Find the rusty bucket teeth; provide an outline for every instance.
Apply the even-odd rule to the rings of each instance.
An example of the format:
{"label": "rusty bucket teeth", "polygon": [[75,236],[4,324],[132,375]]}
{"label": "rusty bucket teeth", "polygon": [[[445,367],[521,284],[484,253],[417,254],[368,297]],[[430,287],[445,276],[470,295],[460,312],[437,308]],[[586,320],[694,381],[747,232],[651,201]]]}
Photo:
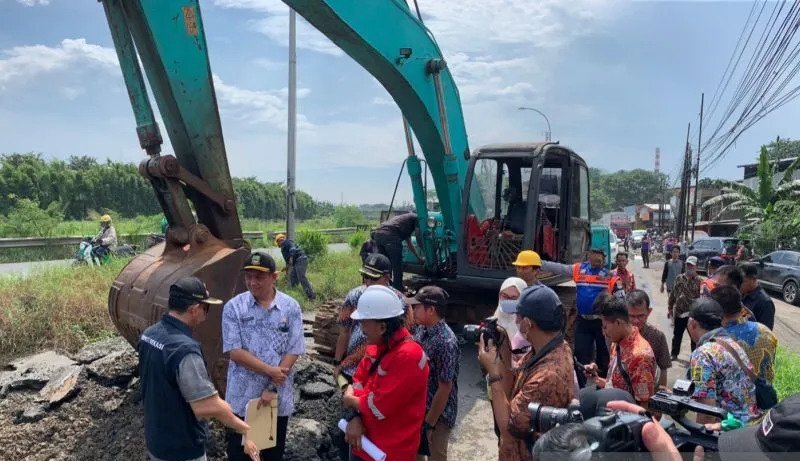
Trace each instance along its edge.
{"label": "rusty bucket teeth", "polygon": [[[232,248],[212,235],[204,225],[190,225],[188,244],[171,239],[153,247],[133,259],[118,275],[111,288],[108,301],[110,317],[121,335],[136,348],[140,336],[145,329],[160,320],[167,311],[170,285],[182,277],[195,275],[205,282],[211,295],[226,301],[245,289],[240,270],[249,255],[249,247]],[[222,353],[221,323],[222,306],[210,309],[206,321],[195,330],[194,337],[200,341],[212,380],[220,391],[224,393],[228,359]]]}

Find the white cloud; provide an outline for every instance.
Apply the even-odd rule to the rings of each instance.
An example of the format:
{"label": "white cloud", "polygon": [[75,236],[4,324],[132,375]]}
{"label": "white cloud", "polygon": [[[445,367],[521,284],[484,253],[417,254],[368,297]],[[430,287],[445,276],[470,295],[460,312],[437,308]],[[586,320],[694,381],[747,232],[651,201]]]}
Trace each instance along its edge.
{"label": "white cloud", "polygon": [[[260,13],[266,13],[266,17],[249,20],[248,27],[252,30],[265,35],[271,40],[283,46],[288,47],[289,26],[289,7],[280,0],[213,0],[213,4],[219,7],[226,8],[251,10]],[[307,23],[299,14],[297,20],[296,38],[298,48],[306,49],[335,56],[341,56],[345,54],[325,36]]]}
{"label": "white cloud", "polygon": [[86,92],[85,88],[77,87],[65,87],[61,89],[61,91],[65,98],[69,100],[74,100],[78,98],[78,97]]}
{"label": "white cloud", "polygon": [[114,49],[88,43],[83,39],[63,39],[59,46],[53,47],[42,45],[22,46],[14,47],[1,53],[7,57],[0,59],[0,89],[5,84],[17,81],[27,80],[40,74],[61,71],[65,70],[74,66],[87,64],[98,66],[106,70],[113,71],[118,70],[118,61]]}
{"label": "white cloud", "polygon": [[389,98],[385,97],[375,97],[372,99],[372,103],[376,105],[395,105],[395,102]]}
{"label": "white cloud", "polygon": [[49,5],[50,1],[51,0],[17,0],[17,2],[25,6],[30,7],[38,5]]}
{"label": "white cloud", "polygon": [[[253,90],[241,88],[224,82],[219,76],[214,75],[213,79],[216,93],[220,106],[220,111],[223,118],[231,118],[249,125],[259,125],[265,123],[272,128],[284,131],[287,129],[287,98],[288,90],[284,88],[276,90]],[[312,127],[302,114],[298,114],[298,125],[300,129]],[[311,91],[306,88],[297,88],[298,99],[307,96]]]}

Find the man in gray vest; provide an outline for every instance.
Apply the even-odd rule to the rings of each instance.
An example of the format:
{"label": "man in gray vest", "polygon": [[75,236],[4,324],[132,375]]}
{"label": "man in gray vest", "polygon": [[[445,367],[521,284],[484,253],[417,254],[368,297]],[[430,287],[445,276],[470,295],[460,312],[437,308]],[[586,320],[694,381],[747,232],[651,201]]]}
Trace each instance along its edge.
{"label": "man in gray vest", "polygon": [[[169,297],[169,310],[159,322],[145,330],[138,343],[139,362],[144,408],[145,437],[148,456],[151,461],[206,461],[205,447],[207,438],[206,424],[202,419],[215,418],[231,429],[243,434],[249,430],[249,426],[235,415],[228,404],[220,398],[208,375],[199,342],[192,338],[192,330],[205,320],[211,305],[219,306],[223,301],[211,297],[202,281],[196,277],[183,277],[170,286]],[[258,461],[258,452],[254,444],[248,441],[245,448],[253,461]]]}

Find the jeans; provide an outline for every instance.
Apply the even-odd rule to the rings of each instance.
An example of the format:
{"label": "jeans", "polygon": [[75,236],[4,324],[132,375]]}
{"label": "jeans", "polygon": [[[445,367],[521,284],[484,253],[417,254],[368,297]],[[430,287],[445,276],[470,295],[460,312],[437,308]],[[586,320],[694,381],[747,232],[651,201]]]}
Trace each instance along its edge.
{"label": "jeans", "polygon": [[649,261],[650,263],[649,254],[649,249],[641,249],[641,254],[643,262],[643,267],[645,268],[649,268]]}
{"label": "jeans", "polygon": [[[687,328],[689,317],[685,317],[683,318],[674,318],[674,324],[673,333],[671,355],[676,358],[679,355],[684,332]],[[696,343],[693,341],[691,341],[691,352],[696,348]]]}
{"label": "jeans", "polygon": [[312,300],[316,297],[313,288],[306,275],[308,261],[308,257],[303,257],[294,261],[289,272],[289,282],[291,287],[295,286],[299,283],[301,284],[308,299]]}
{"label": "jeans", "polygon": [[605,377],[608,370],[609,360],[609,353],[604,335],[602,331],[602,320],[598,319],[594,320],[588,320],[579,315],[578,316],[575,323],[575,355],[581,364],[588,364],[592,362],[592,354],[595,353],[595,362],[598,368],[598,372],[601,376]]}
{"label": "jeans", "polygon": [[[282,461],[284,456],[286,438],[289,416],[281,417],[277,417],[277,443],[275,447],[260,451],[260,461]],[[250,461],[250,458],[244,452],[242,444],[242,435],[230,429],[226,429],[226,451],[229,461]]]}
{"label": "jeans", "polygon": [[399,291],[403,292],[402,248],[403,240],[396,236],[376,233],[375,238],[380,253],[384,254],[390,261],[392,268],[392,286]]}

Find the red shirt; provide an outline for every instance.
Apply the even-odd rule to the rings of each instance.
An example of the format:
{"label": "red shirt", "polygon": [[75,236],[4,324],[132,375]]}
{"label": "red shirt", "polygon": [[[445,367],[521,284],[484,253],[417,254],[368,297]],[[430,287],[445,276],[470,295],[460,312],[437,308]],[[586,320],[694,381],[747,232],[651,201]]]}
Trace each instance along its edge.
{"label": "red shirt", "polygon": [[[369,369],[382,352],[387,349],[387,345],[368,345],[364,357],[361,361],[354,376],[354,395],[360,399],[359,410],[365,431],[365,436],[387,454],[386,461],[413,461],[417,455],[426,407],[427,382],[429,373],[428,359],[420,345],[412,340],[409,331],[402,327],[390,340],[388,350],[381,360],[378,368],[373,374],[369,375]],[[373,459],[361,450],[353,448],[353,454],[366,461]]]}
{"label": "red shirt", "polygon": [[[608,375],[614,388],[626,390],[631,393],[636,401],[642,403],[646,403],[655,392],[655,381],[656,363],[654,354],[650,345],[640,334],[636,327],[632,327],[632,333],[621,341],[618,347],[617,343],[612,343]],[[617,365],[617,351],[619,347],[622,366],[627,372],[631,380],[630,387]]]}
{"label": "red shirt", "polygon": [[618,267],[612,271],[612,275],[619,277],[622,282],[625,293],[628,293],[636,288],[635,280],[634,275],[631,271]]}

